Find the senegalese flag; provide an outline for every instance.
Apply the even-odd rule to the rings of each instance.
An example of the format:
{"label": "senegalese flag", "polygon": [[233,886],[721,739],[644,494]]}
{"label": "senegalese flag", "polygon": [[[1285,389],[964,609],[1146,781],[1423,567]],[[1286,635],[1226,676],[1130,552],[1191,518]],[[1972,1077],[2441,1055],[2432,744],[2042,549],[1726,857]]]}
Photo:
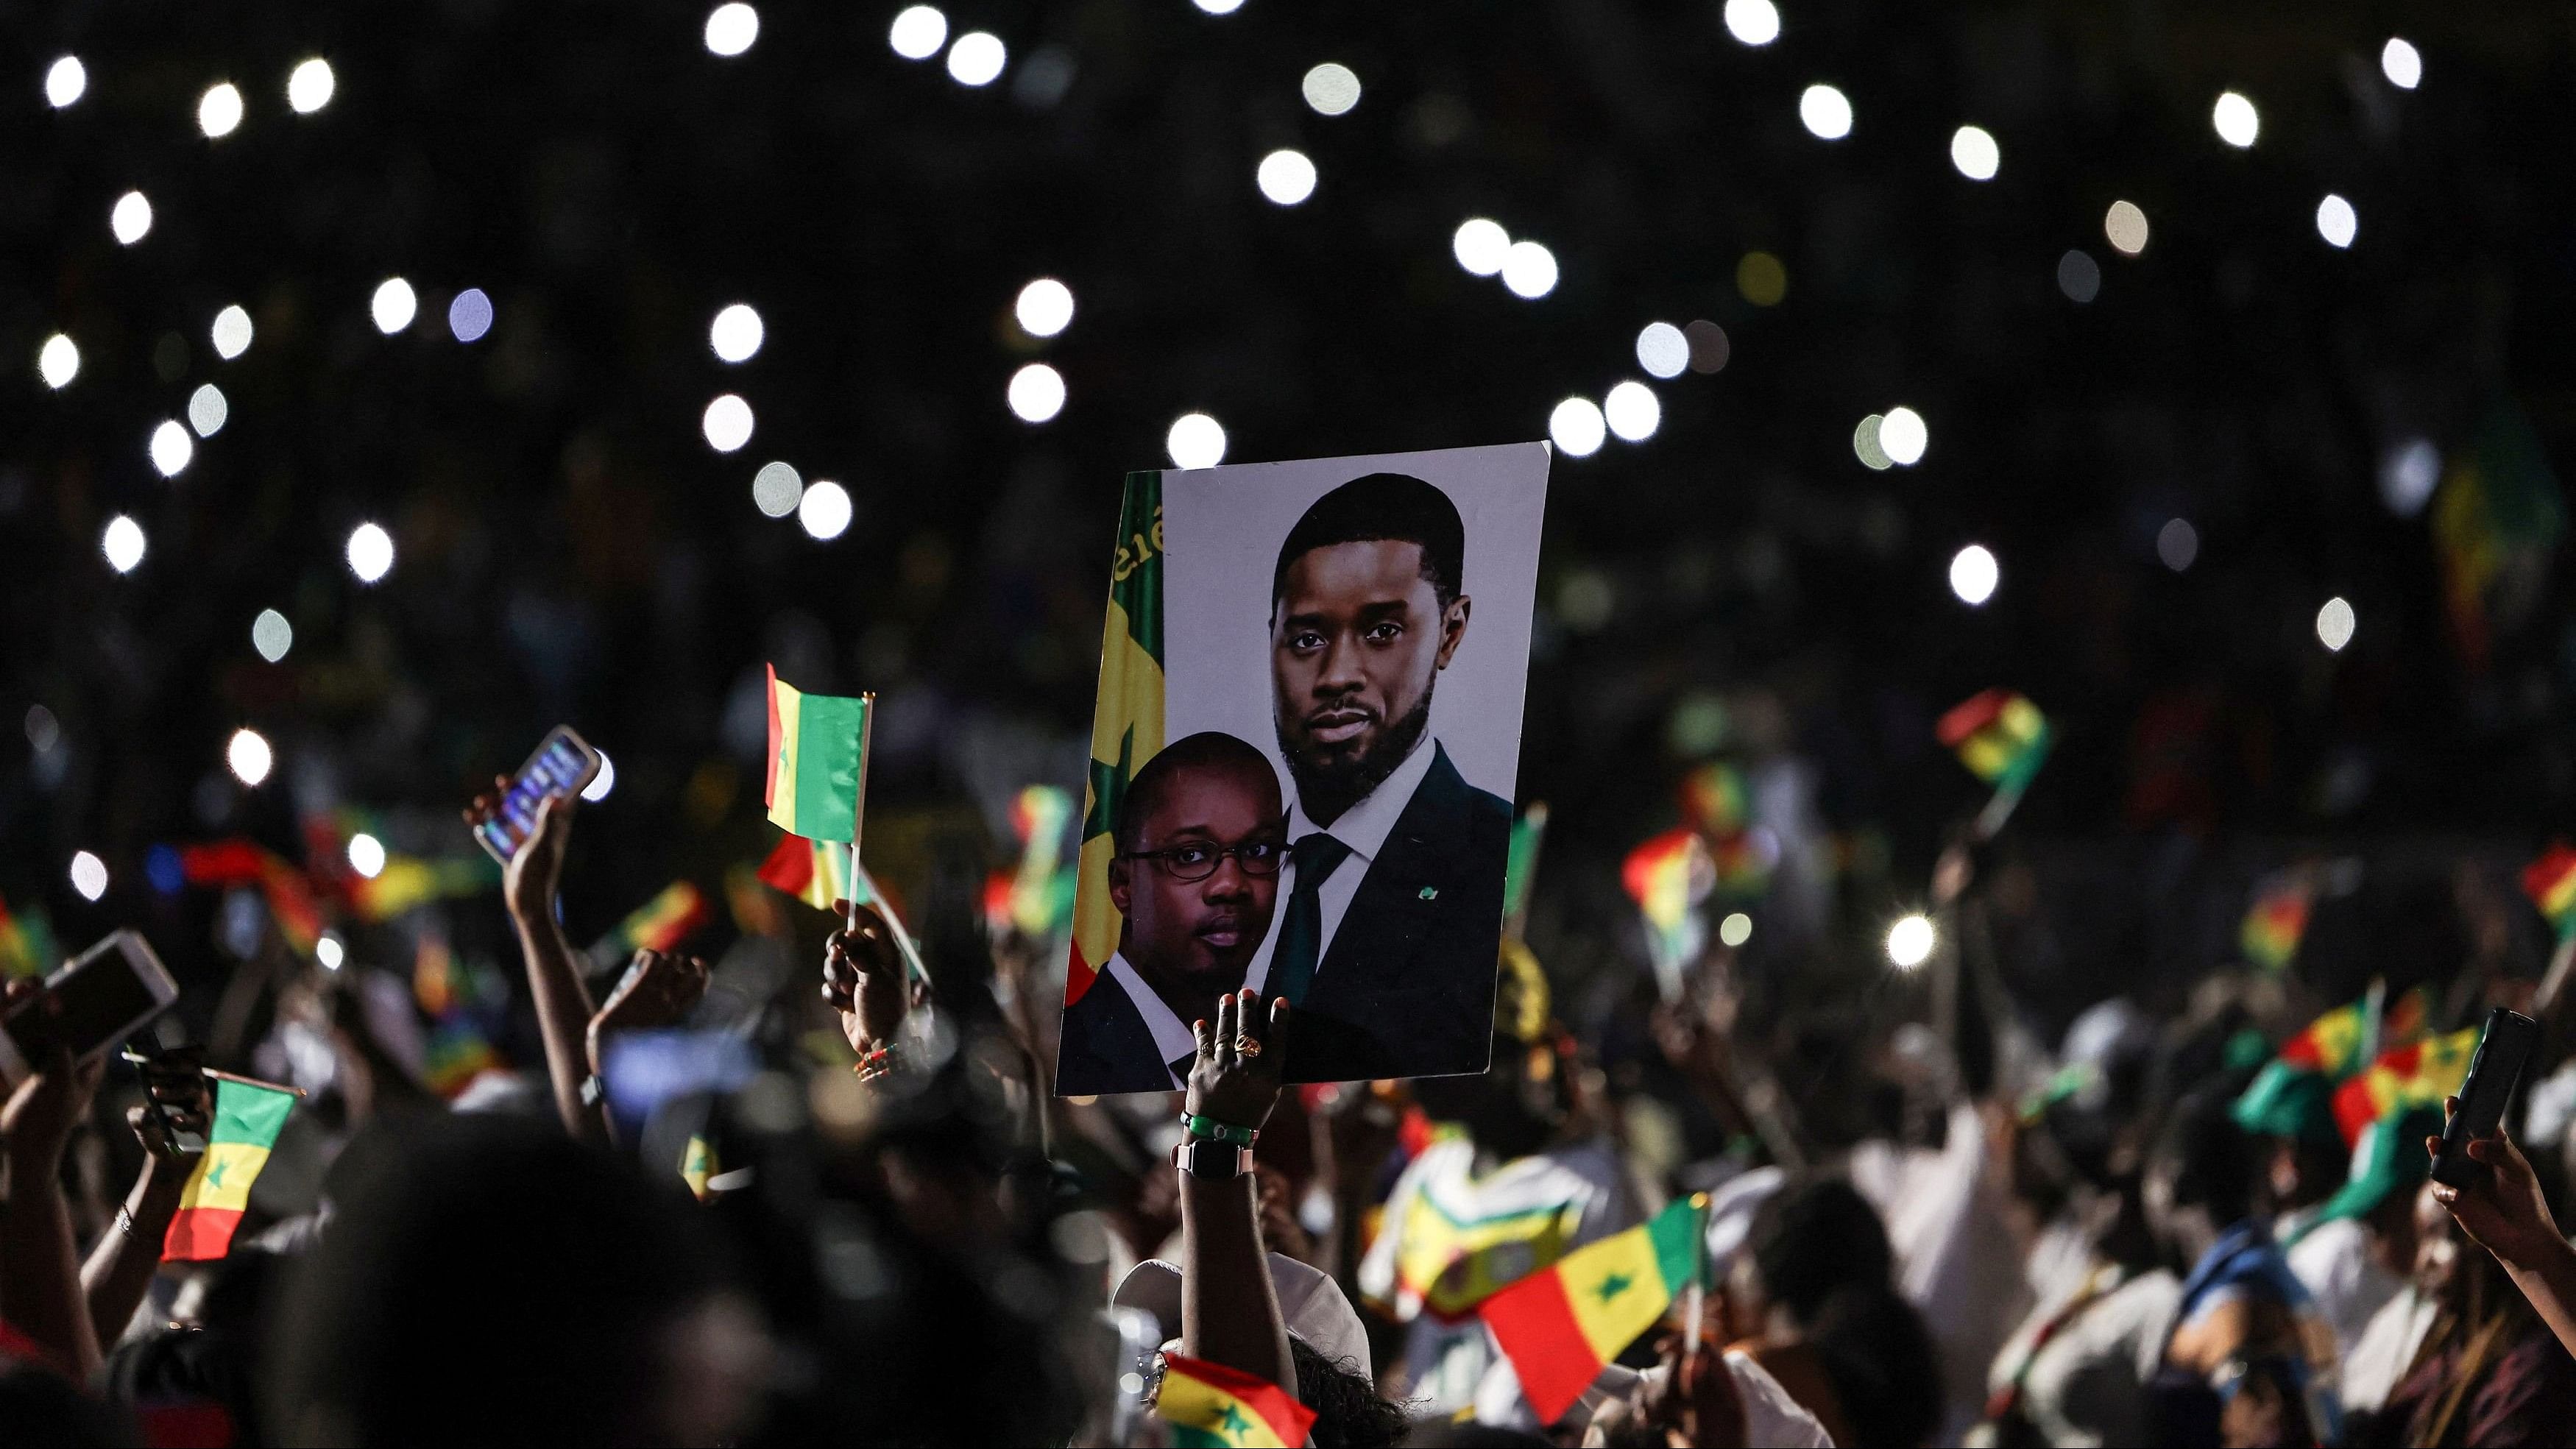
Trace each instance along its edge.
{"label": "senegalese flag", "polygon": [[674,881],[623,920],[618,926],[590,948],[589,955],[595,964],[603,966],[628,959],[638,950],[671,951],[706,922],[710,911],[702,892],[691,880]]}
{"label": "senegalese flag", "polygon": [[206,1151],[183,1188],[179,1207],[165,1235],[163,1261],[223,1259],[248,1202],[252,1183],[261,1172],[296,1100],[291,1092],[228,1079],[215,1081],[215,1107]]}
{"label": "senegalese flag", "polygon": [[849,843],[856,838],[865,779],[866,749],[874,696],[840,697],[802,693],[778,678],[773,665],[768,674],[768,759],[764,797],[771,823],[810,840]]}
{"label": "senegalese flag", "polygon": [[1066,983],[1066,1006],[1080,1000],[1118,946],[1123,921],[1109,897],[1108,871],[1115,852],[1113,833],[1129,782],[1164,743],[1163,602],[1163,537],[1159,471],[1138,471],[1127,476],[1107,605],[1078,863],[1079,878]]}
{"label": "senegalese flag", "polygon": [[1653,837],[1632,851],[1623,865],[1622,882],[1639,907],[1646,923],[1650,958],[1666,997],[1677,995],[1681,972],[1697,954],[1703,942],[1704,927],[1695,910],[1715,886],[1715,866],[1699,833],[1686,825]]}
{"label": "senegalese flag", "polygon": [[471,1018],[461,1013],[434,1026],[425,1047],[423,1073],[429,1087],[443,1099],[453,1100],[483,1074],[503,1066],[490,1040]]}
{"label": "senegalese flag", "polygon": [[2427,1037],[2382,1053],[2368,1069],[2343,1084],[2335,1094],[2333,1106],[2336,1123],[2347,1148],[2353,1147],[2372,1125],[2393,1113],[2424,1106],[2438,1107],[2446,1097],[2459,1091],[2471,1064],[2482,1028],[2474,1025],[2451,1033]]}
{"label": "senegalese flag", "polygon": [[700,1202],[708,1201],[711,1195],[707,1185],[710,1178],[719,1174],[714,1153],[703,1134],[693,1134],[687,1141],[679,1175]]}
{"label": "senegalese flag", "polygon": [[410,856],[389,856],[376,877],[350,876],[347,886],[350,901],[359,917],[370,922],[383,922],[434,900],[474,895],[498,887],[502,877],[499,863],[480,853],[432,861]]}
{"label": "senegalese flag", "polygon": [[[2364,998],[2323,1014],[2282,1046],[2278,1059],[2296,1069],[2321,1073],[2339,1080],[2360,1069],[2372,1041],[2369,998]],[[2420,986],[2386,1006],[2374,1037],[2380,1053],[2419,1039],[2428,1028],[2429,996]]]}
{"label": "senegalese flag", "polygon": [[1681,796],[1686,818],[1711,839],[1723,839],[1742,833],[1751,823],[1749,792],[1740,769],[1725,763],[1712,761],[1693,770],[1682,782]]}
{"label": "senegalese flag", "polygon": [[1478,1311],[1518,1373],[1523,1394],[1543,1424],[1555,1424],[1620,1353],[1657,1323],[1683,1289],[1700,1281],[1706,1197],[1701,1195],[1671,1204],[1649,1222],[1578,1249],[1489,1298]]}
{"label": "senegalese flag", "polygon": [[2576,847],[2562,840],[2553,842],[2541,856],[2525,868],[2522,875],[2522,888],[2561,937],[2576,933]]}
{"label": "senegalese flag", "polygon": [[1938,722],[1935,733],[1941,744],[1953,750],[1973,775],[2000,790],[2017,793],[2026,788],[2044,761],[2053,738],[2047,719],[2025,695],[1999,688],[1983,691],[1950,710]]}
{"label": "senegalese flag", "polygon": [[1304,1444],[1317,1415],[1279,1386],[1232,1368],[1168,1353],[1157,1402],[1157,1414],[1171,1425],[1170,1441],[1183,1449],[1289,1449]]}
{"label": "senegalese flag", "polygon": [[1048,784],[1023,787],[1013,802],[1013,826],[1023,849],[1007,891],[1007,920],[1023,936],[1042,940],[1058,930],[1071,909],[1075,886],[1074,873],[1062,869],[1064,834],[1074,815],[1074,804],[1068,791]]}
{"label": "senegalese flag", "polygon": [[12,913],[4,900],[0,900],[0,978],[40,977],[50,972],[60,959],[46,916],[40,907],[29,907],[22,913]]}
{"label": "senegalese flag", "polygon": [[783,838],[756,872],[759,880],[817,909],[830,910],[835,902],[845,900],[860,904],[875,903],[876,897],[872,882],[861,871],[858,894],[853,895],[849,850],[791,835]]}
{"label": "senegalese flag", "polygon": [[1425,1190],[1411,1196],[1394,1228],[1399,1232],[1392,1300],[1378,1305],[1403,1321],[1427,1312],[1440,1321],[1460,1321],[1472,1315],[1485,1300],[1508,1285],[1561,1258],[1580,1225],[1583,1203],[1577,1200],[1554,1201],[1473,1217],[1456,1214]]}
{"label": "senegalese flag", "polygon": [[2239,945],[2245,959],[2270,973],[2285,971],[2294,959],[2312,910],[2315,882],[2307,872],[2290,871],[2266,884],[2258,893],[2241,926]]}
{"label": "senegalese flag", "polygon": [[259,889],[283,937],[298,954],[311,957],[326,925],[321,904],[303,872],[266,847],[246,839],[236,838],[181,848],[179,852],[184,882],[194,885],[223,886],[250,884]]}
{"label": "senegalese flag", "polygon": [[1533,880],[1549,812],[1545,802],[1532,802],[1514,821],[1508,839],[1504,891],[1505,936],[1517,938],[1525,932]]}

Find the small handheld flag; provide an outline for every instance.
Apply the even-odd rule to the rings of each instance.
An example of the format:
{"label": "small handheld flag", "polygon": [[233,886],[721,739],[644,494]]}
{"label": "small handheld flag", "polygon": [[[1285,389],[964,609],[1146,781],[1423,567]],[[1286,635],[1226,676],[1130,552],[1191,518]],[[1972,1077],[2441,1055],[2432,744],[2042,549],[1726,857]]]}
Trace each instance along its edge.
{"label": "small handheld flag", "polygon": [[840,697],[802,693],[778,678],[774,666],[769,671],[769,754],[764,797],[770,821],[786,831],[814,840],[855,843],[858,839],[867,747],[874,696]]}
{"label": "small handheld flag", "polygon": [[1514,822],[1508,837],[1504,892],[1505,936],[1519,938],[1525,934],[1534,875],[1549,814],[1545,802],[1532,802]]}
{"label": "small handheld flag", "polygon": [[1647,925],[1649,955],[1665,1000],[1679,998],[1682,973],[1704,945],[1705,927],[1695,908],[1715,889],[1716,867],[1696,830],[1682,826],[1652,838],[1632,851],[1623,866],[1622,881],[1640,908]]}
{"label": "small handheld flag", "polygon": [[60,960],[42,907],[33,906],[14,916],[4,901],[0,901],[0,977],[40,977],[48,973]]}
{"label": "small handheld flag", "polygon": [[2312,874],[2293,870],[2271,879],[2260,889],[2240,928],[2240,950],[2249,962],[2274,975],[2286,970],[2294,959],[2310,918],[2316,886]]}
{"label": "small handheld flag", "polygon": [[2562,938],[2576,933],[2576,847],[2562,840],[2553,842],[2544,853],[2525,868],[2522,874],[2523,889],[2544,917]]}
{"label": "small handheld flag", "polygon": [[215,1082],[215,1108],[207,1149],[183,1188],[179,1208],[165,1235],[163,1261],[223,1259],[247,1205],[252,1183],[261,1172],[296,1100],[293,1092],[227,1077]]}
{"label": "small handheld flag", "polygon": [[638,950],[671,951],[707,921],[710,911],[702,892],[689,880],[674,881],[626,918],[606,936],[592,946],[588,954],[594,966],[604,969],[629,958]]}
{"label": "small handheld flag", "polygon": [[1478,1310],[1517,1372],[1525,1398],[1545,1425],[1559,1421],[1612,1360],[1661,1319],[1673,1300],[1700,1281],[1707,1197],[1699,1195],[1670,1205],[1649,1222],[1578,1249],[1488,1298]]}
{"label": "small handheld flag", "polygon": [[1279,1386],[1232,1368],[1167,1353],[1156,1412],[1171,1425],[1171,1443],[1184,1449],[1285,1449],[1304,1444],[1317,1416]]}
{"label": "small handheld flag", "polygon": [[2047,717],[2023,694],[1998,688],[1985,690],[1950,710],[1937,722],[1936,735],[1978,779],[1996,787],[1996,795],[1977,820],[1979,833],[1990,838],[2003,824],[2040,769],[2054,740]]}
{"label": "small handheld flag", "polygon": [[2370,1126],[2396,1112],[2416,1107],[2439,1106],[2444,1098],[2460,1091],[2483,1029],[2475,1025],[2452,1033],[2427,1037],[2382,1053],[2367,1069],[2340,1086],[2332,1100],[2335,1120],[2347,1148],[2355,1146]]}

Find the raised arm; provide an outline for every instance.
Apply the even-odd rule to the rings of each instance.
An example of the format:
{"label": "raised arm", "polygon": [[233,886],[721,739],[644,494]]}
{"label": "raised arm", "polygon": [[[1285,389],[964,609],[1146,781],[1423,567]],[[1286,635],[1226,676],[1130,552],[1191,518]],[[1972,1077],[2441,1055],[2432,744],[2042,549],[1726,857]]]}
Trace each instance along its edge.
{"label": "raised arm", "polygon": [[73,1129],[86,1110],[100,1078],[103,1062],[75,1068],[69,1051],[58,1047],[0,1106],[0,1320],[58,1356],[60,1367],[85,1382],[103,1359],[81,1289],[78,1256],[59,1176],[63,1155]]}
{"label": "raised arm", "polygon": [[[602,1143],[609,1141],[604,1105],[595,1091],[584,1092],[590,1080],[586,1034],[595,1010],[576,964],[577,956],[557,917],[555,904],[569,837],[573,802],[570,796],[552,796],[539,803],[535,827],[505,868],[505,904],[520,939],[559,1118],[576,1139]],[[465,813],[469,825],[478,826],[496,810],[510,782],[496,778],[496,793],[477,798]]]}
{"label": "raised arm", "polygon": [[115,1220],[95,1244],[81,1272],[81,1284],[102,1355],[113,1347],[146,1295],[159,1264],[165,1235],[201,1153],[183,1151],[175,1133],[195,1133],[201,1141],[211,1126],[212,1099],[193,1053],[165,1066],[158,1063],[145,1068],[146,1089],[163,1108],[161,1115],[142,1105],[129,1109],[126,1121],[146,1150],[142,1167]]}
{"label": "raised arm", "polygon": [[1193,1129],[1185,1154],[1196,1151],[1217,1161],[1178,1169],[1183,1228],[1182,1353],[1245,1372],[1296,1393],[1295,1369],[1260,1230],[1257,1188],[1248,1150],[1230,1152],[1218,1144],[1203,1149],[1201,1127],[1233,1134],[1257,1131],[1269,1116],[1280,1089],[1280,1053],[1264,1048],[1282,1041],[1289,1007],[1283,997],[1272,1004],[1267,1032],[1262,1027],[1258,994],[1248,990],[1220,998],[1216,1022],[1195,1022],[1196,1055],[1185,1098]]}
{"label": "raised arm", "polygon": [[[2501,1128],[2494,1136],[2472,1140],[2466,1151],[2488,1169],[2482,1180],[2464,1188],[2435,1183],[2430,1190],[2473,1240],[2490,1251],[2569,1353],[2576,1353],[2576,1251],[2557,1230],[2531,1165]],[[2438,1157],[2440,1137],[2428,1137],[2427,1149]],[[2458,1098],[2446,1098],[2446,1114],[2458,1111]]]}

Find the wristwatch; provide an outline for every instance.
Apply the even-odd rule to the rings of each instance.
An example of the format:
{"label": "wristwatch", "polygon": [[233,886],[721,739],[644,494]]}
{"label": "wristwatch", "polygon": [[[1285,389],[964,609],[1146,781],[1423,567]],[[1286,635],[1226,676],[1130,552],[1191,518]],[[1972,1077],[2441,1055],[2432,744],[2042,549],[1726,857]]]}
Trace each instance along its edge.
{"label": "wristwatch", "polygon": [[1217,1180],[1227,1180],[1241,1176],[1249,1167],[1250,1149],[1237,1144],[1192,1137],[1175,1149],[1175,1160],[1181,1170],[1195,1177]]}

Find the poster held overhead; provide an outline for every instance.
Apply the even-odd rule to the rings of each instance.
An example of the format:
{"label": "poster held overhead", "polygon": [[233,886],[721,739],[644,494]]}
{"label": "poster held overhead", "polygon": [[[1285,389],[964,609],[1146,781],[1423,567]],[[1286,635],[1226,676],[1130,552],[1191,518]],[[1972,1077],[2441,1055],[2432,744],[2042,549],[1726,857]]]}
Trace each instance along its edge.
{"label": "poster held overhead", "polygon": [[1543,443],[1130,475],[1114,552],[1056,1091],[1072,1095],[1176,1089],[1194,1052],[1189,1029],[1224,992],[1248,987],[1291,1002],[1285,1077],[1307,1082],[1468,1073],[1487,1066],[1547,465]]}

